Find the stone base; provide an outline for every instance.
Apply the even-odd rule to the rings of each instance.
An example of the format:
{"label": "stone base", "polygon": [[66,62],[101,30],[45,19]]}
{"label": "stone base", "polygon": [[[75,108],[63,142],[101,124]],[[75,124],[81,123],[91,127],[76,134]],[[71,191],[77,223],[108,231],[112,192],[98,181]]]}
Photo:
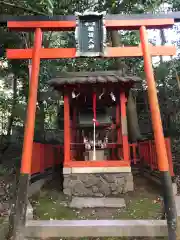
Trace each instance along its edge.
{"label": "stone base", "polygon": [[134,186],[132,173],[90,173],[92,174],[84,173],[72,173],[70,174],[64,174],[64,178],[63,189],[64,194],[69,196],[90,197],[99,197],[116,196],[134,190]]}

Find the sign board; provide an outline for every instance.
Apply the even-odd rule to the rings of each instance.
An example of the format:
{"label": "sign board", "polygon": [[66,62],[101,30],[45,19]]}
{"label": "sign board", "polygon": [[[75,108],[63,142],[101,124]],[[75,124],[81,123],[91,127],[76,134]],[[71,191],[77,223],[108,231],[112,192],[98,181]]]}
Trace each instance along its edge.
{"label": "sign board", "polygon": [[76,56],[81,57],[81,56],[86,57],[92,57],[103,56],[106,44],[106,28],[104,25],[104,13],[88,12],[86,12],[82,14],[76,13],[77,20],[77,24],[75,32],[76,46],[77,51],[76,52]]}

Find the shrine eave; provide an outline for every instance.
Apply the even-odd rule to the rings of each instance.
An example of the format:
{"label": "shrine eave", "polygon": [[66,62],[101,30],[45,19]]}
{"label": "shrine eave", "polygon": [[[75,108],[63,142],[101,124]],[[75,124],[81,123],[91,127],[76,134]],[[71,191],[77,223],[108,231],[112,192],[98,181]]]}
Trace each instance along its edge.
{"label": "shrine eave", "polygon": [[[115,14],[109,15],[108,13],[105,17],[105,20],[134,20],[153,19],[174,19],[175,22],[180,22],[180,11],[176,11],[178,12],[163,13],[153,14],[134,14],[130,15],[126,14]],[[53,16],[39,15],[32,16],[34,15],[28,16],[19,16],[5,15],[1,15],[0,18],[0,24],[7,24],[8,21],[75,21],[76,19],[77,18],[73,15],[57,15]]]}
{"label": "shrine eave", "polygon": [[87,84],[114,83],[122,83],[124,84],[129,83],[134,84],[132,83],[140,82],[142,79],[136,76],[132,75],[124,75],[123,76],[122,71],[98,71],[94,72],[66,72],[62,73],[58,76],[55,77],[48,81],[48,84],[53,87],[56,87],[66,85]]}

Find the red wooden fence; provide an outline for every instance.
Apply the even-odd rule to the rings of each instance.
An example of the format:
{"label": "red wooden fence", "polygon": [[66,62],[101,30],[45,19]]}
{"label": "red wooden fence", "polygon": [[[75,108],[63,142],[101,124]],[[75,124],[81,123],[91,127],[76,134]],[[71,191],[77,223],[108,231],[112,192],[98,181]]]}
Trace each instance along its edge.
{"label": "red wooden fence", "polygon": [[[156,150],[155,144],[154,140],[148,140],[142,142],[130,144],[130,149],[132,154],[131,157],[131,161],[134,165],[135,164],[139,161],[139,162],[143,160],[146,166],[147,165],[152,170],[158,170],[158,166]],[[173,164],[172,159],[171,147],[171,143],[170,138],[165,138],[165,141],[167,153],[168,157],[169,165],[171,176],[174,176]],[[139,156],[137,156],[137,149],[139,153]]]}
{"label": "red wooden fence", "polygon": [[[33,146],[32,159],[32,166],[31,173],[34,174],[40,173],[44,173],[46,169],[48,169],[63,162],[63,150],[64,152],[63,146],[57,145],[48,144],[36,143],[34,142]],[[156,151],[155,144],[153,140],[148,140],[142,142],[130,144],[129,145],[130,150],[131,154],[131,162],[132,164],[136,164],[141,161],[143,160],[145,164],[145,165],[149,166],[151,170],[158,170],[157,156]],[[173,165],[172,161],[171,146],[170,138],[165,138],[165,141],[167,152],[169,162],[170,172],[172,176],[174,176]]]}
{"label": "red wooden fence", "polygon": [[58,145],[46,144],[38,143],[34,142],[33,146],[32,159],[32,163],[31,174],[44,173],[46,169],[52,168],[52,167],[61,163],[63,159],[62,157],[63,155],[63,147]]}
{"label": "red wooden fence", "polygon": [[132,144],[129,144],[130,152],[130,156],[131,162],[134,164],[138,164],[136,163],[140,161],[140,157],[139,159],[137,152],[138,147],[138,143],[131,143]]}

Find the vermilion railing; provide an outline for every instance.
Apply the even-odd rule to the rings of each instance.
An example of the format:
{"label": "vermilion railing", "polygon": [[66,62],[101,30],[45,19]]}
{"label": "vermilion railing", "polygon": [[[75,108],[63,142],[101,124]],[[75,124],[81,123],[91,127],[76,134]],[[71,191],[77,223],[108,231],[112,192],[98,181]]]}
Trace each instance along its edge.
{"label": "vermilion railing", "polygon": [[[63,157],[64,147],[61,145],[43,144],[34,142],[33,146],[32,157],[32,165],[31,174],[43,173],[48,169],[52,168],[57,165],[61,164],[63,161]],[[130,152],[130,156],[131,162],[132,164],[136,164],[141,161],[152,170],[158,170],[157,156],[156,151],[154,140],[146,140],[148,141],[144,141],[136,143],[129,144]],[[174,176],[171,148],[171,143],[170,138],[165,138],[165,141],[167,152],[168,157],[171,176]]]}
{"label": "vermilion railing", "polygon": [[33,144],[32,159],[32,163],[31,174],[43,173],[48,169],[52,168],[56,165],[59,165],[62,161],[63,163],[63,146],[58,145],[46,144],[38,143],[34,142]]}
{"label": "vermilion railing", "polygon": [[139,159],[137,152],[138,148],[138,143],[133,143],[129,144],[130,151],[130,155],[131,163],[136,164],[140,161],[140,157]]}
{"label": "vermilion railing", "polygon": [[[132,164],[137,164],[137,162],[143,161],[146,166],[150,167],[151,170],[158,170],[158,166],[156,150],[155,144],[154,140],[146,140],[148,141],[144,141],[137,143],[129,144],[131,155],[131,160]],[[171,143],[170,138],[165,138],[165,141],[167,153],[168,157],[169,165],[171,176],[174,176],[173,164],[172,159],[171,147]],[[138,155],[137,153],[138,151]]]}

